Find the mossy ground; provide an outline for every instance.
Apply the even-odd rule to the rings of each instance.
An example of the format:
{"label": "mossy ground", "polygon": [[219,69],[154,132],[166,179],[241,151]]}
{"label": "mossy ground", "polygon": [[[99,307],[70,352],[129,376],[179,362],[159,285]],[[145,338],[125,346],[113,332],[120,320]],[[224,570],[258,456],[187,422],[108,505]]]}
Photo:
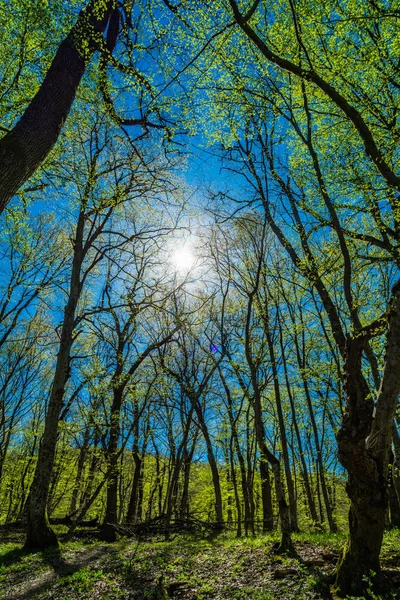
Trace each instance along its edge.
{"label": "mossy ground", "polygon": [[[113,545],[102,544],[93,536],[61,545],[59,549],[29,555],[20,550],[23,533],[13,532],[0,545],[0,599],[15,600],[37,600],[41,599],[62,600],[164,600],[171,598],[179,600],[320,600],[331,597],[326,578],[333,571],[344,537],[340,535],[332,536],[324,534],[303,534],[295,536],[295,544],[299,560],[275,555],[271,550],[275,537],[264,536],[240,539],[224,535],[211,539],[197,539],[186,536],[177,536],[167,542],[160,539],[141,541],[123,538]],[[392,531],[386,535],[383,550],[383,565],[390,575],[394,585],[400,587],[400,531]],[[400,592],[393,591],[387,598],[400,598]]]}

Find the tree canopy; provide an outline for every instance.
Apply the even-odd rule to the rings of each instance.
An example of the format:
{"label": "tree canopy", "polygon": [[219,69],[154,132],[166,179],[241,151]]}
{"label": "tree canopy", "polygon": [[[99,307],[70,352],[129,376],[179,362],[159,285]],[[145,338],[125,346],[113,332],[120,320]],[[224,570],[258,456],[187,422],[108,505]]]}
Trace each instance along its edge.
{"label": "tree canopy", "polygon": [[[0,145],[1,267],[4,275],[0,285],[0,463],[3,521],[26,521],[26,549],[46,548],[58,540],[48,518],[63,517],[70,526],[69,537],[88,515],[99,517],[101,538],[111,543],[119,533],[162,522],[167,537],[174,523],[198,519],[219,531],[233,525],[238,536],[280,527],[279,552],[295,553],[292,536],[302,528],[326,527],[332,533],[348,526],[349,541],[336,568],[335,587],[339,594],[363,594],[369,577],[381,585],[380,552],[386,525],[399,526],[399,441],[396,417],[400,389],[399,164],[400,39],[398,2],[313,0],[178,2],[165,0],[62,2],[3,1],[0,22],[3,40],[0,86]],[[349,506],[348,525],[342,509],[345,492]]]}

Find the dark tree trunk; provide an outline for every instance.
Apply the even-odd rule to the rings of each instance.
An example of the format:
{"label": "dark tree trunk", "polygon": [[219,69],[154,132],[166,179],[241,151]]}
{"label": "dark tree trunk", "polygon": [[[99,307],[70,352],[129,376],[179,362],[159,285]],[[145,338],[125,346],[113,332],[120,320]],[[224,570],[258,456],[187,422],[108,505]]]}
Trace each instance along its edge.
{"label": "dark tree trunk", "polygon": [[348,480],[346,489],[350,499],[349,524],[349,541],[338,567],[336,584],[339,591],[344,594],[361,594],[364,590],[363,578],[370,575],[371,570],[376,573],[380,572],[379,557],[384,529],[387,494],[383,473],[374,457],[367,452],[365,441],[370,432],[373,415],[373,401],[369,393],[369,389],[361,373],[361,348],[349,341],[348,355],[345,368],[347,375],[346,395],[349,408],[337,437],[339,459],[348,472]]}
{"label": "dark tree trunk", "polygon": [[392,527],[400,527],[400,438],[395,421],[393,424],[393,450],[394,448],[392,465],[390,475],[390,523]]}
{"label": "dark tree trunk", "polygon": [[214,453],[212,444],[207,425],[206,425],[202,408],[197,399],[192,399],[195,404],[195,409],[203,436],[205,440],[207,451],[207,456],[211,471],[215,497],[215,511],[217,527],[222,529],[224,524],[222,501],[222,496],[218,468]]}
{"label": "dark tree trunk", "polygon": [[[191,403],[183,431],[183,437],[177,452],[169,482],[165,502],[165,512],[166,534],[167,540],[169,536],[168,526],[169,528],[173,513],[176,507],[177,496],[179,476],[181,469],[183,452],[187,446],[190,429],[192,423],[194,408],[194,404]],[[175,449],[175,444],[173,440],[171,440],[173,446]]]}
{"label": "dark tree trunk", "polygon": [[400,392],[400,282],[393,287],[389,316],[384,369],[375,407],[367,384],[362,374],[361,360],[364,343],[362,338],[348,339],[344,367],[345,372],[347,411],[337,437],[339,459],[349,474],[347,489],[350,500],[350,510],[349,519],[350,539],[338,568],[336,584],[339,591],[344,594],[362,594],[365,587],[365,578],[370,576],[371,571],[380,574],[380,564],[379,559],[385,523],[385,513],[388,503],[388,466],[390,457],[394,418]]}
{"label": "dark tree trunk", "polygon": [[392,528],[393,527],[400,528],[400,485],[399,470],[394,461],[390,468],[389,479],[389,510],[390,508],[388,527]]}
{"label": "dark tree trunk", "polygon": [[138,522],[139,512],[139,497],[140,483],[143,478],[143,465],[142,456],[140,455],[138,446],[135,443],[132,453],[133,458],[135,467],[134,472],[130,497],[126,519],[127,524],[133,524]]}
{"label": "dark tree trunk", "polygon": [[358,444],[351,440],[351,450],[344,459],[346,445],[345,434],[342,429],[339,444],[339,451],[341,460],[351,459],[352,465],[348,467],[349,475],[346,489],[350,499],[349,524],[349,540],[338,568],[336,584],[340,593],[358,595],[364,593],[366,585],[363,579],[371,576],[371,572],[379,574],[380,570],[379,558],[385,525],[385,512],[387,505],[387,490],[382,473],[380,473],[373,458],[365,452],[365,440],[359,440]]}
{"label": "dark tree trunk", "polygon": [[[125,385],[113,387],[113,401],[111,409],[111,416],[109,432],[109,439],[107,449],[108,474],[106,498],[106,510],[100,536],[102,540],[111,543],[116,541],[116,527],[118,520],[117,503],[118,493],[118,444],[120,433],[120,415]],[[115,375],[115,381],[119,377],[121,377],[121,367]]]}
{"label": "dark tree trunk", "polygon": [[236,536],[239,538],[242,534],[242,517],[241,504],[238,489],[235,466],[233,447],[233,438],[231,437],[229,448],[229,458],[232,484],[234,492],[235,502],[236,507],[237,523]]}
{"label": "dark tree trunk", "polygon": [[28,527],[24,549],[42,549],[57,544],[57,537],[48,524],[47,505],[52,475],[56,449],[59,418],[63,403],[65,388],[70,372],[70,354],[73,341],[73,333],[75,325],[75,312],[82,288],[80,278],[80,274],[83,257],[84,214],[81,209],[77,225],[68,301],[65,308],[59,348],[55,371],[45,423],[44,433],[40,444],[37,463],[28,501]]}
{"label": "dark tree trunk", "polygon": [[139,410],[137,403],[135,403],[134,414],[134,423],[133,427],[134,431],[134,441],[132,449],[132,455],[135,467],[127,513],[126,517],[126,521],[128,524],[132,524],[140,522],[142,518],[144,483],[144,464],[148,442],[149,428],[149,424],[147,423],[145,432],[143,445],[141,451],[139,449],[140,418],[142,414],[143,410]]}
{"label": "dark tree trunk", "polygon": [[[329,525],[330,532],[333,533],[337,532],[337,526],[333,516],[333,512],[330,502],[325,476],[321,444],[311,396],[309,386],[305,376],[306,360],[306,352],[304,336],[304,325],[302,331],[302,341],[300,342],[295,328],[294,338],[297,360],[302,380],[304,390],[314,438],[321,490],[323,496],[326,513]],[[299,317],[303,326],[302,312]],[[321,521],[323,521],[322,511],[320,511],[321,517]],[[318,492],[319,495],[319,487]]]}
{"label": "dark tree trunk", "polygon": [[184,449],[183,462],[183,483],[180,506],[179,512],[182,519],[189,516],[190,512],[189,507],[189,491],[190,475],[193,457],[196,445],[196,439],[195,439],[189,452],[186,448]]}
{"label": "dark tree trunk", "polygon": [[302,370],[303,385],[305,392],[309,413],[314,435],[314,441],[316,448],[316,455],[318,466],[321,489],[324,501],[324,505],[331,534],[337,532],[337,526],[333,516],[332,507],[330,501],[326,482],[324,464],[323,465],[322,449],[320,440],[311,397],[307,381],[306,381]]}
{"label": "dark tree trunk", "polygon": [[320,473],[319,464],[317,460],[315,463],[315,489],[318,503],[319,513],[319,519],[322,525],[325,521],[325,518],[321,494]]}
{"label": "dark tree trunk", "polygon": [[82,476],[88,452],[88,447],[90,435],[90,431],[89,427],[86,427],[83,440],[82,446],[80,450],[78,459],[76,476],[74,486],[71,497],[71,501],[69,510],[69,514],[72,515],[76,512],[78,501],[79,496],[82,490]]}
{"label": "dark tree trunk", "polygon": [[289,508],[286,501],[284,487],[281,475],[280,461],[267,447],[265,439],[265,431],[262,419],[261,398],[257,390],[255,394],[253,402],[255,419],[256,436],[261,456],[260,463],[267,463],[271,464],[274,479],[276,498],[278,505],[281,529],[281,534],[280,551],[291,553],[294,551],[290,533],[291,533],[290,517]]}
{"label": "dark tree trunk", "polygon": [[[262,394],[259,382],[259,376],[256,364],[253,358],[251,343],[251,323],[253,307],[255,296],[258,291],[263,257],[260,253],[256,281],[253,290],[248,293],[248,299],[246,319],[245,336],[245,353],[246,359],[250,372],[250,377],[253,391],[252,404],[254,415],[254,424],[257,443],[260,453],[260,460],[270,464],[272,469],[281,527],[281,540],[279,548],[280,552],[285,552],[293,554],[294,550],[291,538],[291,529],[289,508],[286,500],[284,487],[281,475],[281,467],[279,459],[267,448],[265,429],[263,419],[262,398]],[[263,326],[268,328],[268,322]]]}
{"label": "dark tree trunk", "polygon": [[[112,544],[116,539],[116,526],[118,522],[118,479],[119,475],[118,460],[118,443],[120,435],[120,414],[126,387],[133,376],[144,360],[156,349],[167,343],[175,332],[175,330],[169,333],[159,341],[149,344],[126,371],[126,358],[124,354],[131,332],[127,326],[135,325],[135,321],[128,321],[125,326],[121,328],[119,321],[115,319],[118,341],[115,349],[116,365],[112,380],[113,388],[113,400],[111,408],[111,415],[109,433],[109,439],[106,453],[108,465],[108,472],[106,506],[106,511],[101,531],[101,539]],[[137,411],[135,418],[135,422],[132,426],[131,431],[134,427],[138,428],[140,415]],[[139,500],[140,498],[140,486],[139,488]],[[140,470],[138,476],[140,477]]]}
{"label": "dark tree trunk", "polygon": [[75,98],[76,92],[87,65],[98,46],[97,38],[103,34],[115,5],[115,0],[91,0],[86,8],[82,10],[75,25],[67,37],[60,45],[42,84],[20,119],[13,128],[0,141],[0,213],[25,181],[38,169],[55,144]]}
{"label": "dark tree trunk", "polygon": [[261,486],[262,510],[262,529],[263,533],[273,531],[274,525],[273,509],[271,484],[268,463],[261,457],[259,467]]}

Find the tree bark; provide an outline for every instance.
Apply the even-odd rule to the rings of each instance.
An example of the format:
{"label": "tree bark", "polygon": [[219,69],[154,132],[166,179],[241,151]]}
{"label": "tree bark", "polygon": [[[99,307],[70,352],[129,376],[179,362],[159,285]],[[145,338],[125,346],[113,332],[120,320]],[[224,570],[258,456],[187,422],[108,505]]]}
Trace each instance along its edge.
{"label": "tree bark", "polygon": [[[120,415],[125,385],[113,388],[113,401],[111,409],[111,417],[107,450],[108,474],[106,500],[106,511],[101,531],[101,540],[111,543],[116,541],[116,533],[115,526],[117,522],[118,471],[118,442],[120,434]],[[119,372],[115,377],[121,376]]]}
{"label": "tree bark", "polygon": [[229,466],[231,473],[231,478],[232,486],[234,491],[234,495],[236,508],[237,522],[236,537],[240,538],[242,534],[242,515],[240,497],[239,497],[237,481],[236,476],[234,456],[233,447],[233,439],[231,435],[229,447]]}
{"label": "tree bark", "polygon": [[400,438],[395,421],[393,424],[393,459],[390,476],[390,523],[392,527],[400,527]]}
{"label": "tree bark", "polygon": [[73,342],[73,333],[75,325],[75,313],[82,287],[80,277],[83,254],[84,213],[81,209],[77,225],[68,301],[65,308],[55,372],[52,387],[45,423],[44,431],[39,450],[36,468],[28,499],[28,527],[24,549],[42,549],[57,544],[57,537],[49,525],[47,511],[47,505],[56,449],[59,418],[63,403],[65,388],[70,372],[70,355]]}
{"label": "tree bark", "polygon": [[215,510],[217,527],[222,529],[224,524],[222,501],[222,496],[218,468],[213,449],[212,444],[207,425],[206,425],[203,411],[198,399],[193,399],[195,409],[198,419],[200,428],[203,434],[205,440],[207,451],[207,456],[211,471],[215,497]]}
{"label": "tree bark", "polygon": [[272,494],[270,477],[268,464],[261,456],[259,467],[261,487],[262,509],[262,529],[263,533],[273,531],[274,525],[274,520],[272,498]]}
{"label": "tree bark", "polygon": [[73,103],[79,83],[92,56],[98,47],[100,39],[107,26],[111,14],[115,5],[115,0],[90,0],[86,8],[81,11],[77,21],[66,38],[61,43],[49,69],[38,91],[15,126],[0,141],[0,214],[9,201],[22,185],[40,166],[55,144]]}
{"label": "tree bark", "polygon": [[90,429],[88,425],[84,432],[82,446],[80,450],[77,465],[77,469],[75,481],[74,486],[71,497],[71,501],[69,511],[69,516],[75,513],[77,508],[78,500],[81,490],[82,480],[82,476],[84,468],[88,453],[89,442],[90,436]]}
{"label": "tree bark", "polygon": [[380,571],[379,558],[385,524],[385,514],[388,503],[388,467],[391,448],[392,428],[400,391],[400,282],[393,287],[389,316],[384,370],[375,407],[361,370],[361,359],[363,348],[363,341],[359,339],[348,340],[345,365],[346,381],[347,411],[338,438],[339,459],[349,474],[347,489],[350,500],[349,524],[350,536],[341,561],[338,566],[336,584],[338,591],[343,594],[362,594],[365,587],[364,577],[371,577],[371,571],[379,575]]}

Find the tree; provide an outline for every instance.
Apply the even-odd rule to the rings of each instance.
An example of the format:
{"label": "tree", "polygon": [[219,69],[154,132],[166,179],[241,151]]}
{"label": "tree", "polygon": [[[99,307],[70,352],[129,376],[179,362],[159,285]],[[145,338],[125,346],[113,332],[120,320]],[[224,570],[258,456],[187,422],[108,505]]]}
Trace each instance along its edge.
{"label": "tree", "polygon": [[[222,141],[225,147],[241,147],[237,170],[252,179],[256,199],[263,204],[269,225],[295,265],[317,292],[342,361],[342,381],[346,389],[346,412],[338,438],[340,460],[349,472],[350,520],[350,541],[337,571],[337,586],[341,593],[362,593],[364,576],[371,571],[379,572],[379,554],[383,532],[392,423],[400,390],[399,349],[394,341],[399,319],[399,285],[394,285],[386,317],[370,316],[356,303],[354,270],[366,245],[384,250],[380,257],[398,263],[399,203],[400,178],[396,170],[398,129],[397,12],[375,3],[307,3],[279,2],[273,5],[257,0],[250,5],[230,0],[219,3],[217,8],[204,4],[199,7],[204,27],[195,27],[200,13],[191,16],[192,3],[184,3],[174,9],[196,30],[209,103],[209,121],[219,125],[219,132],[211,131],[210,138]],[[340,303],[331,293],[321,270],[324,260],[311,243],[313,232],[320,231],[332,230],[341,258]],[[386,342],[386,365],[379,376],[379,362],[373,351],[374,338],[384,330],[386,321],[388,328]],[[277,223],[276,206],[282,200],[282,205],[283,225]],[[363,363],[365,356],[374,379],[372,388]],[[342,300],[346,311],[346,327],[341,320]],[[286,227],[295,232],[296,244],[292,243]],[[252,161],[252,149],[259,144],[257,159]],[[221,77],[216,76],[215,62],[220,65]],[[375,387],[378,391],[375,406],[372,400]],[[261,131],[269,123],[268,136]],[[271,108],[263,117],[263,107]],[[344,200],[352,196],[351,206]]]}
{"label": "tree", "polygon": [[[36,469],[30,492],[28,507],[28,530],[25,549],[43,548],[56,543],[57,539],[47,521],[47,503],[57,444],[58,426],[64,401],[67,383],[70,378],[72,367],[71,350],[87,317],[103,310],[101,306],[86,306],[82,299],[89,284],[96,285],[96,270],[101,262],[115,253],[123,256],[125,248],[129,248],[135,239],[148,236],[146,225],[139,232],[137,224],[131,225],[135,217],[126,210],[125,217],[128,223],[123,224],[123,213],[120,217],[119,227],[114,230],[113,221],[114,213],[124,205],[129,205],[138,194],[144,202],[147,195],[158,192],[157,180],[148,181],[150,169],[144,156],[138,161],[137,149],[124,148],[121,138],[112,135],[109,123],[100,115],[94,115],[94,121],[76,145],[77,150],[85,160],[85,169],[74,169],[75,163],[72,157],[72,184],[79,199],[77,220],[73,237],[73,248],[70,266],[70,278],[63,315],[58,352],[45,423],[45,430],[41,441]],[[67,161],[64,165],[66,173],[62,173],[64,184],[69,180],[69,166]],[[121,381],[118,390],[121,395],[124,388]],[[150,224],[151,236],[155,233]]]}
{"label": "tree", "polygon": [[119,19],[115,0],[91,0],[81,12],[76,23],[59,47],[48,71],[38,91],[14,127],[0,139],[0,212],[2,212],[9,201],[19,188],[40,166],[55,144],[75,98],[78,86],[95,51],[101,47],[102,37],[108,26],[107,40],[110,51],[115,43]]}
{"label": "tree", "polygon": [[[290,532],[297,529],[297,514],[290,468],[285,426],[283,422],[282,407],[278,377],[278,370],[272,338],[272,329],[268,317],[269,306],[265,305],[264,290],[266,271],[264,265],[266,261],[267,232],[266,225],[259,222],[256,215],[248,213],[237,221],[237,236],[232,245],[235,249],[236,261],[231,260],[232,282],[244,299],[244,356],[249,372],[250,387],[247,391],[243,376],[238,377],[244,392],[247,392],[254,415],[255,433],[260,454],[260,471],[262,483],[269,485],[266,465],[270,463],[273,474],[280,521],[281,533],[280,552],[294,552]],[[263,397],[270,383],[273,383],[278,419],[288,491],[290,495],[290,511],[286,498],[280,461],[276,454],[268,447],[263,412]],[[267,356],[263,353],[267,350]]]}
{"label": "tree", "polygon": [[[142,351],[138,351],[135,347],[136,338],[141,334],[138,323],[141,318],[145,318],[148,309],[157,310],[157,303],[154,298],[156,294],[156,287],[152,288],[149,295],[146,295],[145,272],[151,262],[151,256],[145,247],[142,257],[135,257],[138,264],[129,268],[137,270],[137,277],[129,282],[128,300],[124,311],[113,306],[110,292],[106,289],[107,300],[105,304],[106,312],[112,316],[113,321],[111,327],[104,318],[100,320],[103,330],[114,332],[113,336],[105,340],[111,348],[113,354],[112,361],[114,368],[111,377],[112,400],[110,409],[106,451],[108,470],[106,511],[101,533],[102,539],[108,542],[114,542],[116,538],[116,526],[118,522],[117,503],[118,477],[118,446],[121,433],[120,421],[122,405],[128,394],[130,386],[142,364],[153,352],[169,343],[179,328],[175,326],[166,331],[161,331],[159,336],[155,339],[141,340]],[[140,412],[134,416],[131,428],[134,433],[138,429]],[[136,461],[135,475],[140,476],[140,464],[138,470]],[[131,521],[134,503],[128,514]],[[120,290],[117,297],[120,304]],[[144,403],[141,412],[146,408]],[[147,315],[150,320],[152,315]]]}
{"label": "tree", "polygon": [[[251,176],[257,200],[262,202],[268,224],[298,270],[316,290],[329,322],[332,336],[341,355],[343,363],[342,379],[346,392],[347,411],[343,418],[341,429],[337,435],[339,459],[349,472],[348,493],[351,501],[350,516],[350,542],[339,565],[337,575],[337,586],[341,591],[348,590],[358,594],[363,588],[363,577],[368,571],[379,572],[379,553],[382,540],[387,500],[387,479],[393,420],[400,390],[399,371],[395,365],[400,358],[399,349],[396,340],[400,317],[399,286],[394,285],[388,315],[375,317],[363,326],[350,282],[353,269],[352,264],[353,259],[347,251],[347,246],[342,246],[343,260],[340,271],[344,284],[344,296],[353,332],[345,332],[339,312],[339,303],[331,297],[325,278],[321,274],[322,260],[317,260],[318,244],[313,248],[311,235],[307,232],[307,222],[301,217],[297,189],[301,188],[301,178],[283,176],[282,169],[268,138],[263,137],[261,129],[256,128],[256,140],[237,144],[239,170]],[[363,352],[375,367],[370,345],[371,340],[382,331],[388,317],[388,328],[386,340],[386,361],[375,407],[362,363]],[[287,199],[286,211],[292,216],[298,243],[296,247],[277,222],[277,217],[273,214],[270,197],[272,186],[269,177],[276,184],[280,194]],[[321,192],[328,203],[326,187]]]}
{"label": "tree", "polygon": [[[196,328],[189,332],[182,331],[178,339],[180,351],[174,362],[165,360],[162,355],[161,358],[163,367],[168,375],[175,380],[180,387],[183,395],[187,398],[189,405],[188,414],[197,416],[198,426],[203,436],[206,445],[207,457],[211,471],[215,498],[215,505],[216,526],[221,530],[224,525],[221,486],[219,471],[211,436],[206,419],[207,400],[210,392],[209,385],[223,357],[223,355],[214,360],[210,353],[205,351],[202,346],[200,336],[196,335]],[[186,439],[182,448],[182,452],[186,445]],[[191,415],[189,421],[193,420]]]}

